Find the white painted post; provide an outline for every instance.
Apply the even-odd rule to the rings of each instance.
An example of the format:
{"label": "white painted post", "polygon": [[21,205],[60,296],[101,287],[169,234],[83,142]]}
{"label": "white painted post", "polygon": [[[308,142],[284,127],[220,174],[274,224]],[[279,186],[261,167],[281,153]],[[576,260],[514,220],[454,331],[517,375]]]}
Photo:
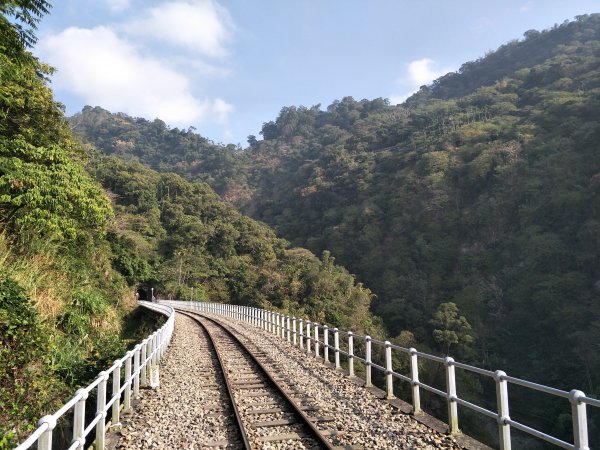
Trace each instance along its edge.
{"label": "white painted post", "polygon": [[311,352],[311,323],[308,319],[306,322],[306,352],[310,354]]}
{"label": "white painted post", "polygon": [[304,349],[304,323],[303,319],[299,319],[299,343],[300,349]]}
{"label": "white painted post", "polygon": [[498,414],[499,445],[499,450],[511,450],[511,440],[510,425],[506,422],[509,417],[508,386],[507,380],[503,379],[506,375],[504,371],[497,370],[494,374],[494,378],[496,385],[496,391]]}
{"label": "white painted post", "polygon": [[139,344],[134,347],[134,362],[133,373],[134,371],[133,380],[133,395],[136,399],[139,397],[140,381],[140,346]]}
{"label": "white painted post", "polygon": [[447,393],[448,413],[448,434],[455,434],[459,432],[458,421],[457,403],[456,400],[457,396],[456,391],[455,368],[454,363],[454,359],[450,357],[445,357]]}
{"label": "white painted post", "polygon": [[572,410],[572,417],[574,441],[575,450],[589,450],[588,437],[586,404],[580,400],[586,395],[580,390],[571,390],[569,394],[569,401],[571,402]]}
{"label": "white painted post", "polygon": [[286,338],[286,316],[285,314],[281,314],[281,336],[282,340],[285,340]]}
{"label": "white painted post", "polygon": [[393,378],[392,349],[390,341],[385,341],[384,346],[385,344],[385,350],[386,372],[386,387],[387,399],[391,399],[395,398],[393,390]]}
{"label": "white painted post", "polygon": [[279,336],[280,328],[280,315],[279,313],[275,313],[275,330],[274,335],[275,333],[278,337]]}
{"label": "white painted post", "polygon": [[314,341],[315,357],[320,357],[319,334],[319,327],[317,323],[314,323]]}
{"label": "white painted post", "polygon": [[298,345],[297,344],[297,320],[295,316],[293,316],[292,319],[292,336],[293,334],[292,341],[294,346]]}
{"label": "white painted post", "polygon": [[287,341],[288,343],[291,342],[291,332],[290,315],[286,316],[286,325],[287,337]]}
{"label": "white painted post", "polygon": [[366,382],[365,387],[372,387],[372,370],[371,361],[372,363],[371,346],[371,336],[365,336],[366,348],[366,358],[365,356],[366,364],[366,368],[365,366],[366,371],[365,378]]}
{"label": "white painted post", "polygon": [[[74,408],[73,429],[73,435],[72,444],[76,441],[79,443],[75,450],[84,450],[85,440],[84,434],[85,426],[85,410],[86,400],[88,396],[88,392],[83,389],[79,389],[76,393],[76,395],[81,395],[81,399],[76,403]],[[115,403],[120,404],[120,402],[118,401]]]}
{"label": "white painted post", "polygon": [[159,378],[159,365],[158,354],[159,356],[158,347],[158,334],[155,332],[153,335],[153,356],[151,360],[150,371],[150,387],[154,389],[158,387],[160,383]]}
{"label": "white painted post", "polygon": [[114,369],[112,375],[112,397],[117,397],[117,400],[113,402],[112,407],[112,418],[111,416],[112,427],[120,427],[120,391],[121,383],[120,385],[121,377],[121,363],[119,366]]}
{"label": "white painted post", "polygon": [[353,343],[354,337],[353,332],[349,331],[348,332],[348,366],[349,374],[350,378],[355,376],[354,369],[354,347]]}
{"label": "white painted post", "polygon": [[328,363],[329,361],[329,330],[327,325],[324,325],[324,353],[324,361]]}
{"label": "white painted post", "polygon": [[44,424],[48,424],[47,430],[42,434],[38,440],[37,445],[38,450],[52,450],[52,440],[53,430],[56,426],[57,422],[55,418],[50,415],[48,415],[41,418],[38,423],[38,428]]}
{"label": "white painted post", "polygon": [[106,405],[106,391],[108,375],[105,371],[99,373],[101,380],[97,388],[97,404],[96,415],[101,417],[96,425],[96,435],[95,446],[96,450],[104,450],[105,446],[106,426],[106,413],[105,409]]}
{"label": "white painted post", "polygon": [[146,358],[147,360],[148,339],[146,339],[146,340],[142,342],[141,353],[141,362],[142,366],[141,373],[141,385],[142,387],[146,387],[148,385],[148,381],[147,376],[148,375],[147,368],[147,363]]}
{"label": "white painted post", "polygon": [[340,352],[339,343],[339,332],[338,328],[334,328],[334,341],[335,361],[335,367],[336,369],[340,369],[340,355],[339,350]]}
{"label": "white painted post", "polygon": [[418,363],[418,359],[417,350],[414,348],[410,348],[409,351],[410,357],[411,375],[412,395],[413,409],[412,414],[417,414],[421,412],[420,401],[420,389],[419,384]]}
{"label": "white painted post", "polygon": [[132,388],[131,390],[132,364],[132,352],[128,352],[126,355],[125,364],[125,369],[124,380],[125,384],[124,397],[124,407],[123,405],[124,412],[131,410],[131,396]]}

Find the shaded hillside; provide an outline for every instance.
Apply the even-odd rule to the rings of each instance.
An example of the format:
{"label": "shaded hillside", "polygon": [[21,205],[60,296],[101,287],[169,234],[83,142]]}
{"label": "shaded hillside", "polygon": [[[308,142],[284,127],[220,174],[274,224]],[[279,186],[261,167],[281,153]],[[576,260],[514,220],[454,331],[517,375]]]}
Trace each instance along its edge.
{"label": "shaded hillside", "polygon": [[104,186],[114,199],[115,221],[107,233],[113,252],[113,263],[126,279],[152,285],[162,298],[206,300],[281,310],[341,326],[381,334],[369,311],[372,293],[356,283],[354,277],[335,263],[326,251],[321,260],[305,249],[290,248],[287,242],[278,238],[268,227],[240,214],[233,206],[223,203],[209,186],[200,182],[189,182],[174,173],[158,173],[138,163],[125,161],[113,156],[107,157],[98,156],[90,164],[89,170]]}
{"label": "shaded hillside", "polygon": [[138,161],[155,170],[178,173],[189,179],[196,179],[207,182],[220,194],[235,189],[240,180],[238,176],[240,165],[239,157],[241,149],[231,144],[226,146],[214,143],[196,133],[194,127],[187,130],[172,129],[159,119],[151,121],[140,118],[133,118],[122,113],[113,114],[99,107],[86,106],[83,111],[72,116],[69,120],[74,133],[92,143],[105,154],[117,156],[125,160]]}
{"label": "shaded hillside", "polygon": [[[34,429],[40,417],[55,412],[78,388],[87,384],[154,326],[154,319],[135,309],[134,292],[138,287],[154,287],[156,295],[189,298],[206,299],[272,308],[378,334],[382,333],[368,310],[373,295],[361,285],[326,252],[321,259],[304,249],[291,249],[267,227],[239,214],[232,206],[224,204],[205,183],[191,183],[172,173],[160,174],[134,162],[99,156],[76,142],[63,115],[63,106],[56,101],[46,83],[53,70],[27,51],[36,42],[35,26],[52,5],[43,0],[16,0],[0,5],[0,449],[11,448]],[[230,149],[213,145],[189,132],[189,140],[214,150],[215,167],[229,168]],[[53,434],[59,441],[63,430],[72,428],[60,421]],[[158,130],[165,130],[164,124],[156,123]]]}
{"label": "shaded hillside", "polygon": [[[162,144],[138,156],[142,162],[165,161],[169,169],[210,182],[216,174],[228,173],[227,185],[213,182],[223,196],[248,214],[273,226],[276,232],[296,245],[304,246],[317,253],[328,250],[378,295],[372,307],[398,341],[426,346],[493,369],[502,367],[514,375],[566,389],[577,387],[596,397],[600,394],[600,361],[593,343],[600,339],[600,125],[600,15],[590,15],[543,32],[528,31],[523,40],[510,43],[422,89],[401,106],[389,106],[384,99],[355,101],[350,96],[327,107],[284,107],[276,120],[264,124],[260,141],[250,136],[247,152],[230,152],[232,163],[226,163],[213,173],[209,154],[226,152],[226,147],[191,149],[193,156],[173,163],[179,153]],[[108,153],[122,139],[135,155],[139,142],[149,142],[147,137],[136,137],[138,119],[125,118],[131,128],[127,139],[108,131],[113,125],[96,128],[87,125],[101,112],[109,123],[125,119],[89,108],[72,120],[76,131]],[[545,430],[564,436],[570,434],[568,422],[551,420],[563,411],[553,405],[524,399],[514,407],[536,414]],[[188,159],[200,161],[192,172],[184,167]],[[165,130],[163,136],[176,136],[180,130]],[[473,330],[461,325],[462,314]],[[449,304],[458,305],[458,314]]]}

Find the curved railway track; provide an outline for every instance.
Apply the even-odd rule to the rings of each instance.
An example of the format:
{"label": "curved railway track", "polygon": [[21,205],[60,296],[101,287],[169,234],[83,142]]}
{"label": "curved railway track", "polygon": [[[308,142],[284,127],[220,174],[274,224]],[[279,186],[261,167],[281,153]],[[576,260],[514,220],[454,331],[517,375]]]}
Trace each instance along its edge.
{"label": "curved railway track", "polygon": [[[214,319],[198,313],[177,308],[177,312],[189,317],[203,329],[216,356],[221,373],[216,379],[223,379],[223,388],[227,393],[230,403],[229,411],[235,416],[235,420],[229,420],[229,441],[206,443],[204,446],[253,449],[273,448],[316,449],[360,449],[353,446],[334,446],[331,441],[343,433],[327,426],[334,419],[319,414],[319,409],[311,404],[305,393],[299,392],[292,387],[280,376],[271,373],[264,365],[266,354],[239,339],[229,327]],[[236,436],[232,436],[231,421],[237,424]]]}

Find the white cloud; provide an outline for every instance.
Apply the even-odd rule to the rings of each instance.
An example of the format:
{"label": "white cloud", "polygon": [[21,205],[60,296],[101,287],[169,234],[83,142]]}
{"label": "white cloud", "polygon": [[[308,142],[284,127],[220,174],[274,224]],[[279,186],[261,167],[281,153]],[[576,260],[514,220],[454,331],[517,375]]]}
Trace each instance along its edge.
{"label": "white cloud", "polygon": [[180,46],[211,57],[221,58],[227,55],[226,45],[232,37],[234,26],[227,10],[212,0],[202,0],[193,2],[181,1],[164,3],[149,10],[142,19],[133,19],[122,27],[129,34],[155,40],[163,41],[176,46]]}
{"label": "white cloud", "polygon": [[520,12],[527,12],[533,9],[533,3],[532,1],[528,1],[520,7]]}
{"label": "white cloud", "polygon": [[120,37],[108,27],[99,27],[88,29],[71,27],[56,35],[50,36],[42,42],[39,49],[50,64],[59,69],[53,78],[55,86],[78,96],[88,104],[101,106],[115,112],[123,112],[152,119],[157,117],[173,125],[186,126],[199,121],[208,120],[219,123],[225,123],[233,107],[221,99],[198,99],[192,93],[190,81],[167,61],[144,55],[139,49]]}
{"label": "white cloud", "polygon": [[395,83],[406,91],[402,94],[394,94],[389,97],[391,104],[398,104],[403,102],[414,93],[416,93],[421,86],[429,84],[436,79],[453,70],[449,68],[436,68],[436,64],[434,60],[427,58],[411,61],[407,66],[406,75],[398,79]]}
{"label": "white cloud", "polygon": [[408,74],[409,80],[412,84],[421,86],[427,84],[428,84],[446,72],[443,70],[436,70],[434,67],[435,62],[427,57],[422,59],[413,61],[408,64]]}
{"label": "white cloud", "polygon": [[116,12],[120,12],[130,7],[130,0],[105,0],[111,11]]}

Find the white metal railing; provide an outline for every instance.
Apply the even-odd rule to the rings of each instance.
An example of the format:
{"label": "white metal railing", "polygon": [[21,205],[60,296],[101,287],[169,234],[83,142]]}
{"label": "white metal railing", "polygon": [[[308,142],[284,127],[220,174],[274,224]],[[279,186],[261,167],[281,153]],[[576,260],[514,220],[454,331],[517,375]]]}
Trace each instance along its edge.
{"label": "white metal railing", "polygon": [[[503,450],[511,450],[511,427],[564,449],[589,450],[588,437],[587,405],[600,407],[600,401],[586,396],[582,391],[574,389],[569,392],[509,376],[502,370],[491,371],[459,362],[450,357],[442,357],[420,352],[413,348],[404,348],[387,341],[381,341],[323,325],[277,312],[257,308],[227,304],[183,301],[164,301],[160,303],[224,316],[247,322],[270,333],[275,334],[326,362],[331,362],[330,355],[333,351],[333,363],[336,369],[341,369],[340,355],[346,357],[349,375],[354,377],[354,362],[359,361],[365,365],[365,383],[367,387],[372,386],[372,368],[385,374],[385,387],[388,400],[394,398],[394,379],[411,385],[413,413],[421,413],[420,388],[446,399],[448,411],[448,433],[459,433],[458,420],[458,405],[495,420],[498,424],[499,448]],[[564,441],[510,418],[508,390],[509,383],[564,399],[570,403],[573,429],[573,443]],[[496,412],[461,398],[457,395],[456,368],[490,378],[494,381],[496,390]],[[446,378],[446,391],[440,390],[419,380],[419,360],[429,360],[444,366]],[[395,358],[399,354],[404,354],[409,364],[409,373],[403,374],[393,371]],[[384,351],[384,365],[375,364],[372,359],[374,344]],[[363,341],[365,350],[363,355],[357,355],[354,344],[359,341]],[[345,337],[344,350],[340,345],[340,336]],[[333,346],[330,339],[333,334]]]}
{"label": "white metal railing", "polygon": [[[105,449],[106,425],[118,426],[120,422],[120,413],[130,411],[132,397],[138,397],[140,386],[156,387],[158,383],[158,365],[171,340],[174,327],[174,316],[172,307],[155,303],[140,301],[141,306],[168,316],[166,323],[158,330],[139,343],[122,358],[114,362],[108,370],[99,373],[96,379],[87,387],[79,389],[69,401],[53,414],[45,416],[38,422],[38,428],[14,450],[25,450],[37,443],[37,450],[52,450],[52,435],[59,419],[69,412],[73,412],[73,426],[72,441],[67,450],[84,450],[87,436],[95,431],[95,449]],[[86,400],[94,388],[96,392],[96,415],[86,426],[85,420]],[[112,396],[107,400],[107,383],[112,378]],[[109,424],[106,420],[110,411],[111,416]]]}

